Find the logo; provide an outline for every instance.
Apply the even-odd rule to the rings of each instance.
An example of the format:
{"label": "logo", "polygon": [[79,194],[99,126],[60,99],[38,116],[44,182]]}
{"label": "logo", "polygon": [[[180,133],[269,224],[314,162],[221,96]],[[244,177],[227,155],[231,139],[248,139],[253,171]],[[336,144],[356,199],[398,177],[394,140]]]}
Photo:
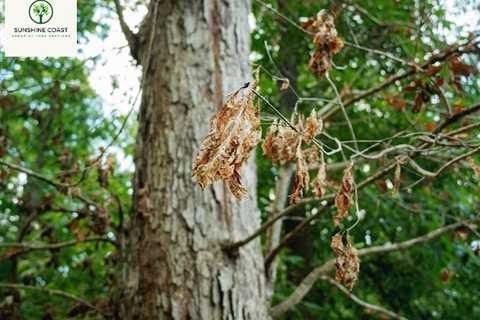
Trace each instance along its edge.
{"label": "logo", "polygon": [[76,55],[77,51],[77,0],[0,0],[0,3],[5,2],[5,15],[3,10],[0,15],[5,17],[5,22],[1,37],[4,45],[3,48],[7,57],[37,57],[41,58],[50,57],[72,57]]}
{"label": "logo", "polygon": [[48,2],[44,0],[37,0],[32,3],[29,8],[29,15],[31,20],[37,24],[44,24],[50,21],[53,16],[53,9],[52,5]]}

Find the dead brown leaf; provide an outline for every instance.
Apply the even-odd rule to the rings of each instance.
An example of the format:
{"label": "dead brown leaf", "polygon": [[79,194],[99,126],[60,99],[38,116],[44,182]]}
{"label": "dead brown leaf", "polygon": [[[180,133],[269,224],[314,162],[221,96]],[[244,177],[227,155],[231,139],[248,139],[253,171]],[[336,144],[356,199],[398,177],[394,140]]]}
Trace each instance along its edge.
{"label": "dead brown leaf", "polygon": [[312,33],[315,33],[313,41],[316,46],[316,48],[309,61],[309,67],[312,72],[322,77],[331,69],[333,56],[339,52],[344,46],[343,41],[338,37],[334,22],[334,16],[328,13],[324,10],[320,10],[315,18],[311,18],[301,26]]}
{"label": "dead brown leaf", "polygon": [[360,269],[360,260],[357,253],[356,249],[352,245],[351,241],[351,237],[347,235],[346,240],[346,244],[345,246],[343,237],[341,233],[337,233],[332,237],[331,244],[331,248],[333,249],[335,256],[336,280],[344,285],[351,291],[358,278],[358,276]]}
{"label": "dead brown leaf", "polygon": [[219,180],[225,181],[229,189],[236,198],[240,199],[246,190],[241,183],[241,177],[240,170],[242,165],[246,162],[249,157],[251,152],[258,143],[261,137],[259,111],[253,104],[253,97],[257,82],[253,81],[247,88],[238,90],[229,97],[220,111],[214,116],[210,122],[210,132],[204,140],[193,166],[192,174],[197,180],[201,187],[205,188],[213,182]]}
{"label": "dead brown leaf", "polygon": [[305,125],[303,132],[303,136],[304,140],[306,143],[310,143],[318,134],[320,134],[323,128],[323,123],[321,119],[319,119],[315,110],[314,109],[306,120]]}
{"label": "dead brown leaf", "polygon": [[297,148],[296,157],[297,157],[296,164],[296,171],[294,184],[293,189],[293,193],[289,197],[289,203],[297,203],[306,191],[308,191],[309,185],[309,175],[308,168],[301,149],[301,144],[299,144]]}
{"label": "dead brown leaf", "polygon": [[283,91],[289,89],[290,85],[290,82],[288,78],[284,78],[282,79],[281,80],[281,85],[280,90]]}
{"label": "dead brown leaf", "polygon": [[291,128],[280,124],[274,123],[270,127],[265,139],[262,149],[265,156],[269,157],[274,165],[278,164],[283,165],[296,159],[297,148],[301,140],[301,136]]}
{"label": "dead brown leaf", "polygon": [[313,192],[316,197],[319,198],[323,197],[326,193],[327,187],[328,186],[327,177],[326,165],[324,161],[320,164],[320,165],[316,176],[312,183]]}
{"label": "dead brown leaf", "polygon": [[354,182],[352,170],[353,170],[353,161],[344,171],[344,175],[342,181],[342,185],[340,189],[337,193],[335,197],[335,205],[337,209],[337,212],[334,218],[334,223],[336,226],[340,224],[343,219],[348,216],[348,211],[351,207],[353,203],[353,190]]}
{"label": "dead brown leaf", "polygon": [[394,174],[393,185],[393,189],[392,193],[393,195],[397,195],[399,193],[401,181],[401,165],[400,161],[397,161]]}

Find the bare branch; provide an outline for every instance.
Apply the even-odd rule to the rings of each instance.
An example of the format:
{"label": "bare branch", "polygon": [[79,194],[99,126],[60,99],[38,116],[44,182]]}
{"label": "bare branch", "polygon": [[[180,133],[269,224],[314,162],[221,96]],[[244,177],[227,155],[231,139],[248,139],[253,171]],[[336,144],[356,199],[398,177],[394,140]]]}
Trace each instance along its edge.
{"label": "bare branch", "polygon": [[408,159],[411,166],[421,174],[432,178],[437,176],[447,169],[447,168],[456,163],[478,152],[480,152],[480,147],[478,147],[466,153],[454,158],[447,162],[443,165],[435,172],[431,172],[424,169],[419,166],[414,160],[410,158]]}
{"label": "bare branch", "polygon": [[[44,250],[53,250],[68,247],[74,246],[81,243],[92,242],[108,242],[116,246],[117,244],[115,241],[106,237],[98,236],[92,236],[84,239],[78,240],[72,240],[63,242],[47,244],[35,243],[0,243],[0,248],[13,248],[13,251],[4,253],[3,257],[10,257],[15,256],[33,251]],[[0,261],[2,258],[0,255]]]}
{"label": "bare branch", "polygon": [[0,283],[0,288],[6,288],[22,290],[31,290],[38,291],[46,293],[50,295],[58,296],[66,298],[81,304],[96,312],[101,315],[105,318],[106,314],[101,310],[94,305],[87,301],[77,296],[63,291],[33,286],[17,284],[9,283]]}
{"label": "bare branch", "polygon": [[4,160],[0,160],[0,165],[5,166],[13,170],[14,170],[27,174],[27,175],[35,178],[53,186],[57,188],[64,188],[68,187],[68,185],[58,182],[54,181],[54,180],[28,169],[5,161]]}
{"label": "bare branch", "polygon": [[[469,219],[441,227],[422,236],[398,243],[393,243],[361,249],[357,251],[359,256],[364,256],[372,254],[385,253],[407,249],[413,246],[431,241],[441,236],[462,226],[470,225],[479,221],[478,219]],[[288,298],[272,308],[271,313],[273,317],[277,317],[283,314],[302,300],[320,277],[333,269],[335,265],[335,259],[330,259],[327,262],[311,271],[302,281]]]}
{"label": "bare branch", "polygon": [[4,166],[9,168],[26,174],[32,177],[44,182],[56,188],[60,192],[70,197],[75,198],[87,204],[95,207],[99,207],[99,205],[90,199],[82,195],[78,189],[73,188],[72,189],[70,185],[55,181],[52,179],[28,169],[21,166],[10,163],[0,159],[0,166]]}
{"label": "bare branch", "polygon": [[335,93],[337,103],[340,108],[347,123],[355,148],[358,152],[359,149],[358,147],[357,138],[354,129],[347,112],[343,103],[342,98],[335,84],[331,79],[329,74],[328,71],[325,75],[325,77],[333,89]]}
{"label": "bare branch", "polygon": [[132,52],[132,53],[136,51],[137,44],[138,40],[137,39],[137,35],[133,33],[131,29],[129,27],[124,18],[123,12],[123,8],[120,3],[120,0],[113,0],[117,14],[118,16],[121,29],[124,34],[127,41]]}
{"label": "bare branch", "polygon": [[400,58],[397,57],[390,53],[386,52],[376,49],[368,48],[355,43],[344,41],[344,45],[361,50],[389,58],[390,59],[398,62],[404,65],[413,67],[417,67],[414,62],[409,62]]}
{"label": "bare branch", "polygon": [[456,113],[452,116],[449,118],[434,130],[434,133],[438,133],[451,124],[458,121],[458,120],[474,113],[480,111],[480,103],[477,104],[469,108]]}
{"label": "bare branch", "polygon": [[[479,42],[473,42],[473,38],[464,43],[452,45],[441,53],[434,55],[418,68],[413,68],[388,78],[383,82],[371,88],[360,93],[344,102],[344,106],[345,108],[363,99],[382,91],[386,88],[398,81],[413,75],[418,71],[420,71],[437,62],[440,62],[455,54],[463,54],[468,53],[475,49],[475,47]],[[325,118],[329,118],[339,110],[333,105],[330,104],[320,110],[319,114]]]}
{"label": "bare branch", "polygon": [[376,313],[380,313],[390,318],[406,320],[406,318],[383,307],[369,303],[360,299],[356,295],[352,294],[349,290],[339,283],[331,278],[326,276],[321,276],[320,279],[328,282],[336,287],[349,298],[354,302],[363,307]]}

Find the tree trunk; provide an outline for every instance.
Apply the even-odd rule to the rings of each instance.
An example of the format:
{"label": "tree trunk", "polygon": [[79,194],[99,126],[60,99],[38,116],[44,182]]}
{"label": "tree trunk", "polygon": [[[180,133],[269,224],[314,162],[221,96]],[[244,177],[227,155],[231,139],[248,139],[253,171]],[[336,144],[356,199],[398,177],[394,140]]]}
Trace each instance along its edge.
{"label": "tree trunk", "polygon": [[[240,249],[237,256],[228,256],[221,248],[222,244],[242,239],[259,227],[260,217],[256,204],[256,176],[254,159],[245,167],[242,175],[249,192],[249,196],[239,202],[235,201],[221,182],[203,190],[191,179],[192,163],[201,142],[208,132],[208,121],[222,105],[225,95],[250,80],[249,57],[249,32],[248,17],[250,5],[248,0],[165,0],[159,2],[152,0],[143,28],[141,45],[139,49],[140,62],[145,70],[142,101],[140,110],[135,162],[136,166],[134,205],[135,212],[130,229],[128,272],[123,310],[125,319],[253,319],[258,320],[269,319],[265,291],[265,279],[260,241],[253,241]],[[150,49],[148,44],[150,35],[153,40]]]}

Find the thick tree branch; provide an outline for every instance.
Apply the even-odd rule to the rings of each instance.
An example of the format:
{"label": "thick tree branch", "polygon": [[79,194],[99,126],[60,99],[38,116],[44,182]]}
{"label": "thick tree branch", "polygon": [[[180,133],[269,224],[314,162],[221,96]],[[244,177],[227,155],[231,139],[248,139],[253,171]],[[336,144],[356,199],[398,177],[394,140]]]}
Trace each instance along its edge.
{"label": "thick tree branch", "polygon": [[123,12],[123,8],[120,3],[120,0],[113,0],[118,17],[121,29],[123,33],[124,34],[133,56],[137,61],[139,59],[136,55],[138,43],[137,35],[134,33],[132,31],[129,27],[124,18]]}
{"label": "thick tree branch", "polygon": [[77,296],[63,291],[33,286],[17,284],[9,283],[0,283],[0,288],[5,288],[21,290],[30,290],[39,291],[45,293],[49,295],[58,296],[66,298],[81,304],[96,312],[104,317],[107,315],[101,310],[94,305],[87,301]]}
{"label": "thick tree branch", "polygon": [[467,109],[465,109],[461,111],[454,114],[450,117],[448,119],[435,129],[434,133],[436,133],[440,132],[451,124],[456,122],[461,119],[467,116],[477,112],[480,111],[480,103],[477,104]]}
{"label": "thick tree branch", "polygon": [[[357,251],[359,256],[363,256],[381,253],[387,253],[395,251],[404,250],[416,245],[425,243],[433,240],[441,236],[462,226],[467,226],[478,222],[478,219],[469,219],[441,227],[422,236],[398,243],[393,243],[361,249]],[[273,317],[277,317],[283,314],[302,300],[320,277],[333,269],[335,265],[335,259],[330,259],[327,262],[311,271],[288,298],[272,308],[271,313]]]}

